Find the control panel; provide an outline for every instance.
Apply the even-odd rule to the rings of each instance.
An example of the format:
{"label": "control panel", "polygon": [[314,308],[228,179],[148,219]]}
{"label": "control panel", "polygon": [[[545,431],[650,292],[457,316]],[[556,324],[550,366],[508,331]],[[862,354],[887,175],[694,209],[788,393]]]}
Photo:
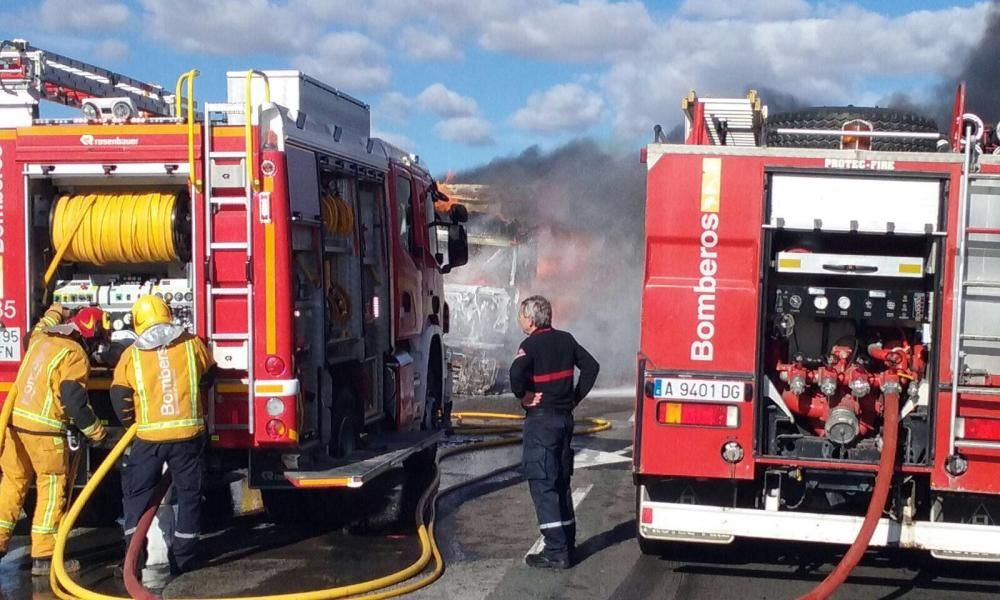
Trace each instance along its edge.
{"label": "control panel", "polygon": [[774,312],[778,314],[808,315],[819,317],[928,322],[930,316],[929,311],[930,294],[922,291],[881,289],[866,289],[806,286],[782,286],[777,289]]}
{"label": "control panel", "polygon": [[193,332],[193,309],[194,293],[186,279],[154,279],[110,277],[106,279],[96,276],[91,278],[79,279],[58,282],[52,299],[68,308],[78,308],[86,306],[97,306],[108,312],[113,328],[112,339],[134,336],[131,325],[131,307],[141,295],[152,294],[162,298],[171,308],[175,322]]}

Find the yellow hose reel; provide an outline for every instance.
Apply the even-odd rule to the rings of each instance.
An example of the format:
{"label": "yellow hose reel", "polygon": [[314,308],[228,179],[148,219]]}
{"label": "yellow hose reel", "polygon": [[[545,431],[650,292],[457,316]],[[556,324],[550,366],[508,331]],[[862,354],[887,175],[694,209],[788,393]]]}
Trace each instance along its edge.
{"label": "yellow hose reel", "polygon": [[176,262],[190,260],[190,220],[188,195],[182,191],[147,191],[118,192],[99,191],[83,194],[63,194],[54,202],[50,218],[51,243],[54,248],[66,247],[63,260],[98,265]]}
{"label": "yellow hose reel", "polygon": [[336,194],[330,193],[325,193],[321,198],[321,214],[324,227],[328,233],[345,236],[350,235],[353,230],[354,224],[354,216],[353,209],[350,203]]}

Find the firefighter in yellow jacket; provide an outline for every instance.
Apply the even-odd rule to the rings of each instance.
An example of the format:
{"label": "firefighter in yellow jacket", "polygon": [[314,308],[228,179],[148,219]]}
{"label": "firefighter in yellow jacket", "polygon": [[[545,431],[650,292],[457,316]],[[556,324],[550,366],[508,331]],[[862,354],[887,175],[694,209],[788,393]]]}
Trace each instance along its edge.
{"label": "firefighter in yellow jacket", "polygon": [[[56,534],[65,506],[69,460],[66,438],[67,426],[72,424],[93,441],[100,441],[106,436],[105,429],[89,403],[87,388],[91,355],[107,334],[106,315],[100,309],[88,307],[82,309],[63,323],[64,314],[60,305],[52,305],[34,329],[14,384],[6,401],[15,403],[0,459],[0,553],[6,552],[16,522],[20,515],[30,480],[34,475],[37,491],[37,502],[32,520],[31,537],[32,575],[47,575],[50,569]],[[67,561],[66,568],[71,572],[79,569],[78,561]]]}
{"label": "firefighter in yellow jacket", "polygon": [[140,517],[150,500],[161,477],[163,463],[167,464],[172,475],[178,513],[169,556],[172,573],[188,571],[194,564],[196,544],[200,531],[200,510],[204,444],[203,389],[209,385],[215,365],[203,342],[172,321],[171,311],[161,298],[146,294],[132,307],[132,322],[138,337],[134,344],[123,353],[115,371],[110,394],[116,414],[126,427],[138,423],[137,437],[123,465],[124,523],[126,543],[130,542]]}

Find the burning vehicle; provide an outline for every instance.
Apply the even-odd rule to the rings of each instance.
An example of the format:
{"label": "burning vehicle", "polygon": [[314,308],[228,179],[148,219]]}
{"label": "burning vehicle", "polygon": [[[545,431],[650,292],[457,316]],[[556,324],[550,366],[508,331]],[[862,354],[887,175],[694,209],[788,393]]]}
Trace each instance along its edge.
{"label": "burning vehicle", "polygon": [[453,377],[453,389],[455,393],[471,395],[501,393],[508,389],[508,367],[520,333],[517,322],[517,309],[523,286],[534,278],[535,270],[535,245],[529,231],[518,221],[505,218],[501,210],[501,203],[491,194],[488,186],[472,184],[445,184],[439,187],[448,199],[438,203],[438,209],[446,208],[449,203],[461,203],[469,209],[467,228],[469,251],[469,268],[453,274],[445,286],[446,301],[450,309],[450,335],[449,356]]}

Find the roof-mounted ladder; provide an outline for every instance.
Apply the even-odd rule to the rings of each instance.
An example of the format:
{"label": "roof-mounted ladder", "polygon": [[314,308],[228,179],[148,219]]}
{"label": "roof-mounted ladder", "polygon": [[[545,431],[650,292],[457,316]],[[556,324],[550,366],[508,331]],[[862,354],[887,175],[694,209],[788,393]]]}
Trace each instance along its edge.
{"label": "roof-mounted ladder", "polygon": [[767,115],[767,109],[755,90],[750,90],[745,98],[699,98],[693,89],[682,101],[682,108],[685,119],[685,139],[689,138],[693,130],[698,130],[703,126],[702,132],[707,133],[708,138],[697,143],[709,143],[713,145],[742,146],[760,146],[762,127]]}
{"label": "roof-mounted ladder", "polygon": [[24,40],[0,40],[0,87],[10,94],[27,94],[35,103],[42,99],[78,108],[86,98],[129,98],[138,111],[154,117],[172,117],[174,96],[160,86],[142,81],[99,67],[55,53],[34,47]]}

